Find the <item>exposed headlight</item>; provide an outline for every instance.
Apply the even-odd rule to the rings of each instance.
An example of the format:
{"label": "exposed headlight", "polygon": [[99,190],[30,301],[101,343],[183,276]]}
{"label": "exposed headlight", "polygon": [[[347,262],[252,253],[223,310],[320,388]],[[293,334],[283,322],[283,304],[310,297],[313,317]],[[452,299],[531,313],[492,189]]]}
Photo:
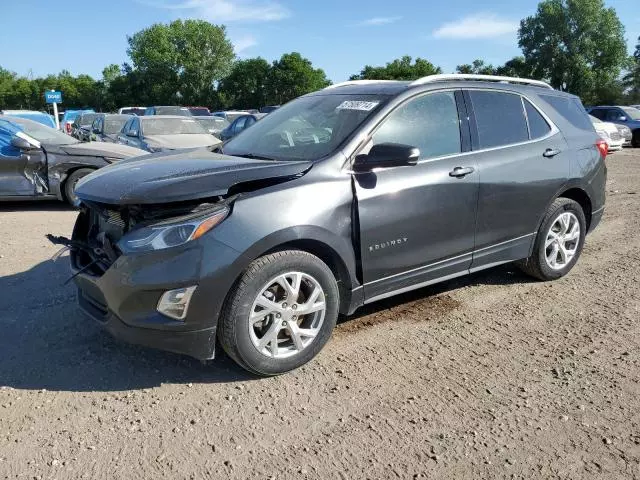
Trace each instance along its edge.
{"label": "exposed headlight", "polygon": [[226,207],[204,216],[193,217],[179,221],[165,222],[146,226],[132,231],[120,239],[118,246],[122,252],[128,253],[152,251],[175,247],[199,238],[220,223],[227,217],[229,211]]}

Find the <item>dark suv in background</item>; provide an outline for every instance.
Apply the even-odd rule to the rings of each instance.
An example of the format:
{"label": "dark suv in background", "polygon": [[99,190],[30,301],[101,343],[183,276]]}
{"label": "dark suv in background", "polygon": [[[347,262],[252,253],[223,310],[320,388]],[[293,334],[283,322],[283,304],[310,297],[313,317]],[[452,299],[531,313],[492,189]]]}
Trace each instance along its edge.
{"label": "dark suv in background", "polygon": [[151,155],[105,168],[83,179],[75,190],[83,205],[71,239],[54,239],[71,247],[71,262],[82,308],[115,336],[129,341],[207,359],[213,358],[216,340],[242,367],[261,375],[276,375],[301,366],[315,356],[328,341],[339,314],[351,314],[362,305],[434,283],[514,261],[528,274],[545,281],[564,277],[578,261],[587,234],[599,224],[605,206],[606,144],[598,137],[579,99],[536,81],[500,77],[436,75],[411,82],[347,82],[305,96],[284,105],[226,144],[222,155],[203,151]]}

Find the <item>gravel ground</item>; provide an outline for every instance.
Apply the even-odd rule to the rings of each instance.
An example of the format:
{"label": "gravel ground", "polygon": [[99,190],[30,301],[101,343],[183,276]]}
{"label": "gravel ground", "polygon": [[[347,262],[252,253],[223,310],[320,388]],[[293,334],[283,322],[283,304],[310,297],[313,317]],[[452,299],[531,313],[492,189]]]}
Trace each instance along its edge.
{"label": "gravel ground", "polygon": [[222,355],[208,366],[187,358],[118,343],[87,321],[76,308],[65,259],[50,261],[57,248],[46,243],[44,233],[70,234],[75,212],[57,204],[0,205],[0,478],[58,479],[207,478],[436,478],[545,478],[601,479],[640,478],[639,314],[640,304],[640,154],[629,150],[609,157],[608,207],[601,227],[589,237],[581,260],[569,276],[554,283],[533,282],[509,265],[371,305],[339,325],[330,343],[315,361],[294,373],[266,380],[250,377]]}

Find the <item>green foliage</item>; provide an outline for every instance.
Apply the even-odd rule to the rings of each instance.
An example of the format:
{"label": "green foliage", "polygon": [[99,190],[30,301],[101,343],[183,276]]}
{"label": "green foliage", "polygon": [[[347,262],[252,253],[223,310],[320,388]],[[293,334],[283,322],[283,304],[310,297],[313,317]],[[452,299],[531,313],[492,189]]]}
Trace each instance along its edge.
{"label": "green foliage", "polygon": [[485,64],[483,60],[479,59],[475,59],[471,65],[467,64],[459,65],[456,68],[456,72],[460,74],[475,74],[492,75],[496,75],[496,69],[490,64]]}
{"label": "green foliage", "polygon": [[435,66],[427,60],[420,58],[416,58],[415,63],[412,63],[412,57],[404,55],[401,59],[396,59],[382,67],[376,67],[368,65],[363,68],[360,73],[350,77],[350,80],[415,80],[425,76],[442,73],[441,68]]}
{"label": "green foliage", "polygon": [[218,88],[219,101],[225,108],[244,109],[260,107],[268,104],[266,87],[266,83],[271,71],[271,65],[264,59],[260,57],[237,61],[234,65],[230,74],[221,81]]}
{"label": "green foliage", "polygon": [[296,52],[285,54],[278,60],[273,62],[265,84],[267,104],[283,104],[297,97],[329,86],[331,83],[322,69],[314,69],[311,61],[301,56],[301,54]]}
{"label": "green foliage", "polygon": [[585,103],[599,103],[601,92],[614,85],[626,60],[626,46],[624,36],[624,28],[613,8],[605,8],[603,0],[543,0],[538,6],[536,14],[521,21],[519,32],[519,43],[527,63],[532,66],[533,78],[545,78],[556,88],[562,88],[580,96]]}
{"label": "green foliage", "polygon": [[[627,101],[631,104],[640,104],[640,36],[633,56],[629,60],[629,68],[623,80],[623,85],[627,90]],[[1,96],[1,89],[0,94]]]}
{"label": "green foliage", "polygon": [[201,20],[177,20],[167,25],[155,24],[139,32],[128,38],[129,47],[127,51],[138,74],[138,87],[142,89],[141,96],[147,98],[147,103],[156,104],[182,104],[199,105],[206,104],[215,93],[215,84],[230,72],[235,55],[232,44],[226,35],[226,28]]}

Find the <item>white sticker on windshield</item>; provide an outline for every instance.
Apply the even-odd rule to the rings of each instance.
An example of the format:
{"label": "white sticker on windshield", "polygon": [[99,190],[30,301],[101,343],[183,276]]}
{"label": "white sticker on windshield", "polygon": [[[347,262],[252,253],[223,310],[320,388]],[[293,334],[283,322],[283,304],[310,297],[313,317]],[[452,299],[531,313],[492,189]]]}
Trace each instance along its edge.
{"label": "white sticker on windshield", "polygon": [[335,110],[349,110],[366,111],[370,111],[372,110],[381,103],[377,101],[345,101],[337,106]]}

